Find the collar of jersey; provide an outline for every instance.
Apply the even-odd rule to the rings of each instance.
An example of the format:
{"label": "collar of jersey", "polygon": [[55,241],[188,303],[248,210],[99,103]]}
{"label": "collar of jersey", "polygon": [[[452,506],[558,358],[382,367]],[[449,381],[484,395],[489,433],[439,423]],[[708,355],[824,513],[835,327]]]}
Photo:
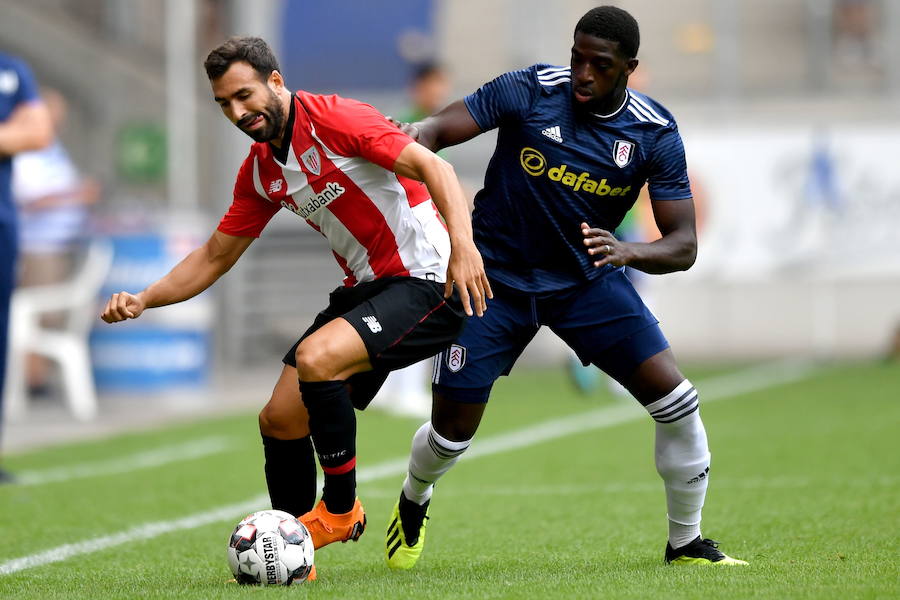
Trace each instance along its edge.
{"label": "collar of jersey", "polygon": [[295,115],[295,105],[296,97],[292,94],[291,99],[289,117],[285,129],[284,135],[281,142],[281,148],[277,148],[269,142],[268,143],[275,159],[283,165],[287,163],[289,150],[291,145],[291,140],[294,127]]}
{"label": "collar of jersey", "polygon": [[604,115],[599,114],[595,113],[590,113],[592,117],[602,120],[609,120],[614,118],[618,116],[627,106],[630,100],[630,91],[626,88],[626,93],[624,97],[623,102],[618,108],[611,113]]}

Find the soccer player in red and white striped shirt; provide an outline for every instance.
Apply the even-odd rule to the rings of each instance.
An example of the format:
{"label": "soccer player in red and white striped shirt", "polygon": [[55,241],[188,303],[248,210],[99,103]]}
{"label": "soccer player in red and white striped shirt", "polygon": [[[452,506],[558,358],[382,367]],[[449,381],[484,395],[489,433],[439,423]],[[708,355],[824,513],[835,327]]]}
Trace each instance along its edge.
{"label": "soccer player in red and white striped shirt", "polygon": [[[474,244],[467,203],[451,166],[401,132],[371,106],[350,99],[288,91],[272,51],[261,38],[232,38],[211,52],[204,64],[217,102],[229,120],[255,141],[236,178],[233,203],[208,241],[141,293],[114,293],[101,316],[109,324],[138,316],[146,309],[183,301],[205,290],[229,270],[278,210],[286,207],[326,237],[345,276],[343,286],[331,293],[329,305],[284,357],[284,370],[259,418],[266,459],[266,476],[273,507],[300,516],[312,533],[315,546],[358,538],[365,525],[365,515],[355,493],[355,408],[365,408],[390,371],[434,355],[450,345],[460,331],[466,315],[482,314],[492,294],[481,258]],[[325,475],[322,501],[314,509],[316,468],[312,441]]]}

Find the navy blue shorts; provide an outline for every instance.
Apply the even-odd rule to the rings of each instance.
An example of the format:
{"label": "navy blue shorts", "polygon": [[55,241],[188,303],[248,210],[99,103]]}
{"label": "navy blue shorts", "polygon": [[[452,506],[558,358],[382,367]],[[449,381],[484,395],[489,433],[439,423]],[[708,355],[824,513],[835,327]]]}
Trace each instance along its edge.
{"label": "navy blue shorts", "polygon": [[436,358],[433,378],[434,390],[455,401],[481,403],[486,402],[492,385],[499,376],[509,374],[515,362],[541,326],[547,326],[571,348],[585,365],[593,364],[621,382],[625,381],[641,363],[670,346],[658,326],[658,321],[647,308],[622,270],[618,269],[598,279],[560,292],[536,296],[494,286],[494,298],[488,302],[488,309],[483,317],[469,317],[460,338]]}

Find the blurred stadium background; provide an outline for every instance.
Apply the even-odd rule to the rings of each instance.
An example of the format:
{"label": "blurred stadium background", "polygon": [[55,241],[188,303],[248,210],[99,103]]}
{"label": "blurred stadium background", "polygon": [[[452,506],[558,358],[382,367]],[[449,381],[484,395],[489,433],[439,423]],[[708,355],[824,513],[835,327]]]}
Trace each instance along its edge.
{"label": "blurred stadium background", "polygon": [[[900,354],[900,89],[900,0],[624,0],[614,3],[634,13],[642,28],[641,63],[634,84],[669,107],[679,121],[701,217],[700,257],[687,273],[645,278],[640,286],[681,359],[702,363],[798,356],[831,360],[869,359]],[[409,77],[418,64],[437,61],[449,70],[454,100],[504,71],[539,62],[567,64],[574,23],[597,2],[528,0],[253,0],[0,0],[0,48],[28,60],[41,84],[59,90],[69,103],[69,117],[61,138],[82,172],[100,181],[103,196],[93,211],[92,238],[110,240],[116,253],[101,292],[142,289],[205,239],[229,204],[234,175],[251,142],[218,114],[200,63],[210,49],[232,34],[260,34],[276,47],[289,87],[360,98],[395,116],[407,112]],[[232,405],[263,405],[282,354],[311,320],[341,276],[321,237],[291,215],[279,215],[231,273],[206,294],[185,304],[151,311],[138,321],[111,328],[97,321],[89,343],[102,409],[94,425],[71,428],[68,417],[51,417],[62,404],[30,402],[31,416],[12,414],[4,435],[8,450],[83,431],[109,430],[136,417],[147,423],[163,413]],[[446,153],[470,189],[477,189],[495,138],[489,134]],[[563,365],[565,352],[549,335],[539,338],[522,361],[544,366]]]}

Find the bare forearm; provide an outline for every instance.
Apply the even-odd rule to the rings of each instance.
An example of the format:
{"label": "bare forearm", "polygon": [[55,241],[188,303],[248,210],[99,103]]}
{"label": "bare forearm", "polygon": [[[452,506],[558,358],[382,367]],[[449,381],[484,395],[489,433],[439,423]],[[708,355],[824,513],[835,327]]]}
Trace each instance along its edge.
{"label": "bare forearm", "polygon": [[50,144],[53,138],[52,125],[46,107],[41,103],[34,103],[16,109],[8,120],[0,125],[0,156],[11,156],[21,152],[40,149]]}
{"label": "bare forearm", "polygon": [[468,206],[452,165],[444,161],[438,161],[434,167],[429,169],[424,179],[434,202],[439,212],[446,222],[452,246],[456,246],[462,243],[472,243],[473,235]]}
{"label": "bare forearm", "polygon": [[12,156],[21,152],[35,150],[42,148],[48,144],[51,138],[38,131],[31,131],[27,129],[16,127],[6,127],[0,126],[0,156]]}
{"label": "bare forearm", "polygon": [[139,294],[147,308],[163,306],[184,301],[193,297],[210,287],[219,277],[227,271],[228,267],[215,260],[210,260],[209,251],[205,245],[192,252],[173,268],[168,274],[149,286]]}
{"label": "bare forearm", "polygon": [[204,245],[191,253],[162,278],[137,295],[124,291],[112,294],[100,316],[106,323],[115,323],[130,319],[138,319],[146,308],[162,306],[187,300],[211,286],[221,275],[228,271],[252,242],[254,238],[227,235],[216,231]]}
{"label": "bare forearm", "polygon": [[187,300],[205,290],[232,267],[253,241],[253,237],[240,237],[223,234],[217,229],[205,244],[190,254],[177,265],[164,277],[139,294],[146,307],[162,306]]}
{"label": "bare forearm", "polygon": [[464,142],[480,134],[481,130],[470,114],[463,100],[458,100],[434,115],[409,126],[414,131],[406,131],[422,145],[431,150],[435,151]]}
{"label": "bare forearm", "polygon": [[436,152],[450,145],[444,141],[442,145],[439,134],[439,130],[436,117],[429,117],[421,121],[411,124],[415,131],[413,137],[422,145],[434,152]]}
{"label": "bare forearm", "polygon": [[[689,198],[676,201],[662,200],[650,202],[656,224],[662,235],[661,239],[648,243],[627,243],[615,241],[611,246],[623,245],[621,258],[618,247],[613,249],[612,264],[625,264],[639,270],[653,274],[662,274],[689,269],[695,262],[697,251],[697,242],[693,200]],[[607,245],[607,240],[600,239],[593,243],[596,253],[599,245]]]}
{"label": "bare forearm", "polygon": [[444,293],[445,298],[450,296],[455,287],[458,291],[466,315],[476,314],[480,317],[487,308],[486,299],[493,297],[481,257],[473,241],[472,228],[467,203],[452,166],[417,143],[411,143],[403,149],[395,162],[394,170],[397,174],[424,182],[439,212],[446,222],[451,244],[451,252],[448,263]]}
{"label": "bare forearm", "polygon": [[631,267],[650,274],[662,274],[689,269],[695,262],[697,250],[695,237],[686,234],[672,233],[653,242],[647,243],[623,243],[629,255],[627,265]]}

